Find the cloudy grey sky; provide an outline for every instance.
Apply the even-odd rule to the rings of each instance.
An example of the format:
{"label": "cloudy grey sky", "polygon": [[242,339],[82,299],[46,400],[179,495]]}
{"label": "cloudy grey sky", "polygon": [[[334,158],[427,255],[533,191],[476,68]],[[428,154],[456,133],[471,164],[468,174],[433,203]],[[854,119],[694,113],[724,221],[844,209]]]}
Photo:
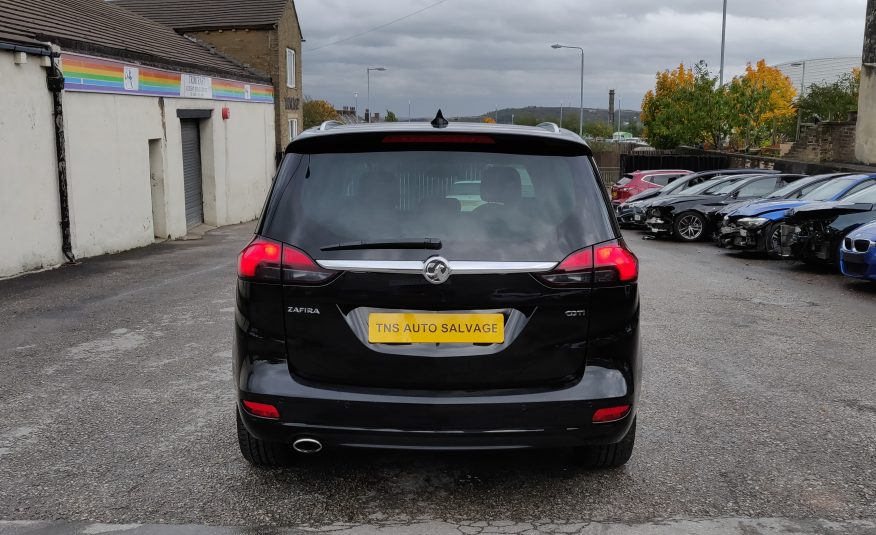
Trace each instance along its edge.
{"label": "cloudy grey sky", "polygon": [[[580,54],[577,50],[553,50],[549,45],[556,42],[585,48],[585,107],[606,107],[608,90],[615,87],[624,109],[637,109],[646,90],[653,86],[654,72],[703,59],[719,71],[722,0],[450,0],[383,29],[330,47],[325,45],[365,31],[432,4],[439,0],[299,0],[296,5],[306,42],[303,46],[304,90],[306,95],[331,101],[336,107],[354,104],[353,92],[358,91],[360,110],[366,106],[366,66],[385,66],[388,70],[371,74],[371,98],[374,111],[392,110],[404,117],[411,99],[414,117],[430,115],[440,106],[450,116],[479,114],[495,108],[578,103]],[[764,57],[770,65],[798,59],[861,55],[866,0],[729,0],[725,77],[741,73],[746,63]]]}

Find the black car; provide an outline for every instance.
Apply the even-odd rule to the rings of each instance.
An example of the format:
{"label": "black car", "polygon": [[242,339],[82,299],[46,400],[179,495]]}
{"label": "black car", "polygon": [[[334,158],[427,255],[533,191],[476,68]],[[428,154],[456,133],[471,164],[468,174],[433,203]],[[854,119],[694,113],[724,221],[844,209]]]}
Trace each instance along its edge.
{"label": "black car", "polygon": [[761,197],[797,179],[799,175],[786,178],[773,174],[758,174],[754,175],[740,175],[723,179],[701,191],[695,190],[686,195],[667,197],[653,202],[647,213],[646,223],[650,232],[658,236],[664,235],[673,236],[680,241],[698,241],[710,236],[717,227],[716,214],[721,208],[736,201]]}
{"label": "black car", "polygon": [[[687,189],[717,177],[741,175],[750,175],[753,170],[749,168],[726,169],[703,171],[689,174],[679,178],[661,188],[648,189],[630,197],[616,207],[616,214],[619,224],[623,227],[645,227],[645,214],[652,201],[666,195],[684,195]],[[779,171],[764,170],[765,174]]]}
{"label": "black car", "polygon": [[871,186],[866,189],[838,201],[813,203],[790,210],[785,221],[781,228],[781,246],[782,256],[810,263],[831,263],[839,266],[840,248],[845,236],[859,227],[876,219],[876,186]]}
{"label": "black car", "polygon": [[[633,449],[641,370],[639,335],[638,261],[622,240],[588,146],[575,135],[552,124],[529,127],[449,123],[439,117],[432,123],[388,123],[346,126],[329,123],[303,133],[288,146],[253,239],[239,257],[233,370],[238,399],[238,438],[244,458],[257,465],[283,465],[300,453],[335,447],[459,450],[572,447],[586,467],[607,467],[625,464]],[[458,181],[477,182],[481,202],[465,204],[448,195]]]}

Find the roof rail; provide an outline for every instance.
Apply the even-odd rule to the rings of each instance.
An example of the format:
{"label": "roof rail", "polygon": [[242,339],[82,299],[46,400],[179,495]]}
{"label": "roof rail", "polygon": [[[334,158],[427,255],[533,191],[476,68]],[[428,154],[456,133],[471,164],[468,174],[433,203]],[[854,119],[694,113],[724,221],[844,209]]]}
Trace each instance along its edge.
{"label": "roof rail", "polygon": [[560,133],[560,127],[556,123],[550,122],[543,122],[535,126],[538,128],[541,128],[548,131],[552,133]]}
{"label": "roof rail", "polygon": [[325,131],[338,126],[343,126],[346,124],[336,120],[328,120],[321,123],[318,129],[320,131]]}

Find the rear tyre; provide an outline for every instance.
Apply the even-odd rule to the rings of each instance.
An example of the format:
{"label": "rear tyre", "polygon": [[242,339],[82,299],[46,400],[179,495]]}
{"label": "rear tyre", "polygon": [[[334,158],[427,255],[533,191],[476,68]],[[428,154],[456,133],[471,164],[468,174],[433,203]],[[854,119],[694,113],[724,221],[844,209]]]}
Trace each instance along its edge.
{"label": "rear tyre", "polygon": [[264,467],[282,467],[291,465],[295,457],[295,453],[292,449],[291,445],[287,444],[263,441],[251,435],[244,425],[237,409],[236,412],[237,435],[242,456],[250,463],[255,466]]}
{"label": "rear tyre", "polygon": [[706,233],[706,222],[704,216],[696,212],[691,211],[679,214],[675,219],[673,226],[674,235],[678,240],[688,242],[693,242],[702,240]]}
{"label": "rear tyre", "polygon": [[636,429],[636,420],[634,420],[626,436],[619,443],[591,446],[587,446],[576,448],[575,454],[579,465],[588,469],[602,469],[619,467],[625,464],[630,458],[634,448]]}

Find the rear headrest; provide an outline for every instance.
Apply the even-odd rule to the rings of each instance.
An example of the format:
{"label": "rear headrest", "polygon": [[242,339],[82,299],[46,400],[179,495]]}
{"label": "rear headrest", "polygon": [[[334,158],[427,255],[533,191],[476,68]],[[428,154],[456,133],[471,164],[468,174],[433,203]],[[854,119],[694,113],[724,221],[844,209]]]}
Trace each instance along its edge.
{"label": "rear headrest", "polygon": [[522,197],[522,188],[520,176],[516,169],[504,166],[494,166],[486,169],[480,185],[482,201],[507,204],[519,201]]}

